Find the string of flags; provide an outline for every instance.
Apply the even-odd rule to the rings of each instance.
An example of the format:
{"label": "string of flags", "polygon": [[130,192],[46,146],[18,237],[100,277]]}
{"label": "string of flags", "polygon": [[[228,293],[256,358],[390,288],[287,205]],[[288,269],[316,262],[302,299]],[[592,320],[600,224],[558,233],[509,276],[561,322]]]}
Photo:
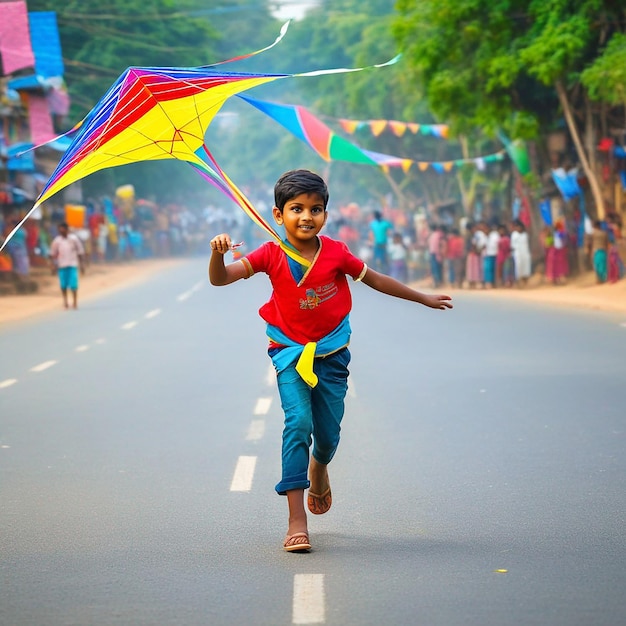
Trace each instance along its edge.
{"label": "string of flags", "polygon": [[473,158],[439,161],[427,161],[410,159],[363,149],[333,131],[317,117],[304,107],[297,105],[288,105],[259,100],[243,94],[237,96],[247,102],[280,124],[307,145],[327,162],[338,161],[379,166],[384,172],[389,172],[391,168],[400,168],[407,174],[414,166],[423,173],[431,169],[440,174],[447,173],[465,165],[472,165],[483,171],[488,164],[504,160],[507,152],[506,147],[494,153]]}

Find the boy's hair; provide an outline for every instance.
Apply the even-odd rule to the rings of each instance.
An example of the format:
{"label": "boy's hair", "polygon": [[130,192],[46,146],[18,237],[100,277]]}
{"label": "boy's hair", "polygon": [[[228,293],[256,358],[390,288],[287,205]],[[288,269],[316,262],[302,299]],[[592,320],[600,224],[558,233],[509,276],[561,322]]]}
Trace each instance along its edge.
{"label": "boy's hair", "polygon": [[320,176],[309,170],[300,169],[286,172],[280,176],[274,187],[274,198],[275,206],[282,212],[285,205],[289,200],[301,194],[318,194],[323,200],[325,211],[327,206],[329,198],[329,192],[326,184]]}

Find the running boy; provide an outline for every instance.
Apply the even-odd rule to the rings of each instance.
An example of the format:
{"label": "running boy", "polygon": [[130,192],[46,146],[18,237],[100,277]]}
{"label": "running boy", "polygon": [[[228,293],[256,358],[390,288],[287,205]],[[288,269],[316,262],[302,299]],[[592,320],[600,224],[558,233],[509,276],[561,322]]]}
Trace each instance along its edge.
{"label": "running boy", "polygon": [[[278,388],[285,417],[282,450],[282,479],[275,487],[278,494],[287,496],[289,511],[289,526],[283,546],[286,551],[309,551],[310,547],[303,492],[308,489],[307,507],[314,514],[324,514],[331,508],[332,499],[327,467],[338,446],[348,377],[351,297],[346,274],[380,292],[442,310],[453,307],[448,296],[422,294],[387,276],[371,269],[351,253],[344,243],[319,234],[327,220],[328,191],[325,182],[316,174],[307,170],[294,170],[283,174],[275,184],[273,216],[278,225],[284,226],[287,245],[311,264],[307,268],[292,259],[274,242],[268,242],[236,262],[225,265],[223,256],[232,248],[229,234],[219,234],[211,240],[212,253],[209,265],[209,278],[212,285],[226,285],[261,272],[268,274],[273,287],[271,298],[258,312],[266,322],[270,356],[277,372]],[[312,441],[314,446],[309,464],[309,452]]]}

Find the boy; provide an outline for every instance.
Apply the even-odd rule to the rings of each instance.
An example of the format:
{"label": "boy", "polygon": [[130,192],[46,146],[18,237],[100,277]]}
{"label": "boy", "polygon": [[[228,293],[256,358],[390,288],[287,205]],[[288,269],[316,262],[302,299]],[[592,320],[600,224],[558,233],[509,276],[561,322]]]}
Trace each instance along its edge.
{"label": "boy", "polygon": [[[348,377],[351,297],[346,275],[384,293],[442,310],[452,307],[451,298],[443,295],[434,296],[422,294],[387,276],[372,270],[350,252],[344,243],[319,234],[327,219],[328,191],[323,179],[309,170],[294,170],[283,174],[275,184],[273,216],[278,225],[284,226],[287,245],[311,265],[306,267],[295,261],[274,242],[268,242],[236,262],[225,265],[223,255],[231,249],[231,240],[228,234],[219,234],[211,240],[212,253],[209,265],[209,277],[212,285],[226,285],[259,272],[267,273],[273,285],[272,297],[258,312],[268,325],[269,353],[277,372],[278,388],[285,417],[282,451],[282,479],[276,486],[277,493],[288,496],[289,524],[283,547],[288,552],[311,550],[304,504],[304,490],[309,488],[307,505],[312,514],[324,514],[331,508],[332,498],[327,469],[338,445]],[[309,448],[313,439],[313,449],[309,464]]]}
{"label": "boy", "polygon": [[64,222],[58,225],[58,235],[52,242],[50,250],[50,260],[52,273],[57,269],[63,299],[64,309],[69,307],[67,294],[68,288],[72,293],[72,308],[77,309],[78,271],[84,274],[84,263],[85,253],[83,245],[77,235],[69,232],[68,224]]}

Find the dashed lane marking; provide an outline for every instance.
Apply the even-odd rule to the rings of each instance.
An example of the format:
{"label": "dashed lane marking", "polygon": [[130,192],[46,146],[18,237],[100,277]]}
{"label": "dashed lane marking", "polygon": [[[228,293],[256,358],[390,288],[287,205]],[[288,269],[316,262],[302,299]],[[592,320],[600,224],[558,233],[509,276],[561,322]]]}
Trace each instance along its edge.
{"label": "dashed lane marking", "polygon": [[161,313],[161,309],[154,309],[146,314],[145,317],[147,319],[151,319],[157,316]]}
{"label": "dashed lane marking", "polygon": [[256,404],[254,408],[254,415],[263,415],[267,414],[271,405],[272,401],[272,397],[261,397],[257,399]]}
{"label": "dashed lane marking", "polygon": [[102,338],[100,338],[95,341],[96,344],[101,345],[105,343],[106,343],[106,339]]}
{"label": "dashed lane marking", "polygon": [[264,436],[265,430],[265,421],[261,419],[257,420],[254,420],[251,422],[247,433],[246,440],[251,441],[256,441],[260,440]]}
{"label": "dashed lane marking", "polygon": [[272,386],[276,380],[276,371],[273,365],[269,365],[266,375],[266,381],[265,381],[268,386]]}
{"label": "dashed lane marking", "polygon": [[179,302],[184,301],[191,297],[194,293],[200,290],[204,285],[204,281],[199,281],[201,282],[196,283],[192,288],[176,297]]}
{"label": "dashed lane marking", "polygon": [[325,609],[324,574],[296,574],[294,578],[293,601],[292,624],[319,624],[325,622]]}
{"label": "dashed lane marking", "polygon": [[230,491],[243,492],[248,492],[251,490],[257,458],[256,456],[239,456],[230,487]]}
{"label": "dashed lane marking", "polygon": [[0,382],[0,389],[3,389],[11,386],[18,382],[18,380],[13,378],[14,379],[7,379],[3,381]]}
{"label": "dashed lane marking", "polygon": [[50,360],[45,362],[44,362],[30,369],[31,372],[41,372],[53,366],[59,362],[56,360]]}
{"label": "dashed lane marking", "polygon": [[75,348],[76,353],[77,352],[83,352],[88,350],[90,346],[86,345],[81,345]]}
{"label": "dashed lane marking", "polygon": [[348,384],[347,395],[352,398],[356,398],[357,397],[356,388],[353,380],[351,376],[348,381]]}
{"label": "dashed lane marking", "polygon": [[138,322],[136,321],[132,321],[126,323],[121,326],[121,329],[125,330],[129,330],[133,328],[137,325]]}

